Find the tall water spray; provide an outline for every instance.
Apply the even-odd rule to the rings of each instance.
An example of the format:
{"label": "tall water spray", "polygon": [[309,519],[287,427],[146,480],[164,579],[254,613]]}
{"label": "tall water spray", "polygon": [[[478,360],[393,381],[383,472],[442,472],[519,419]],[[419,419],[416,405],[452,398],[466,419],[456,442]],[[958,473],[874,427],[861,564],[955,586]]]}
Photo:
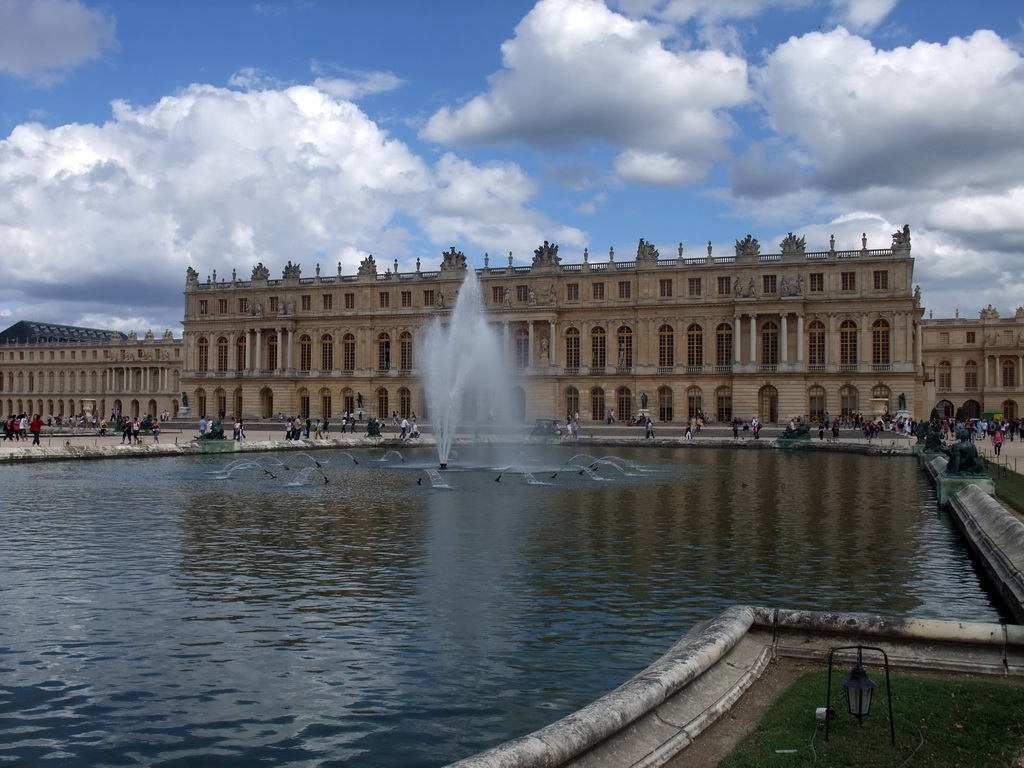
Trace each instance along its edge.
{"label": "tall water spray", "polygon": [[424,355],[421,366],[424,373],[429,418],[434,430],[440,467],[445,469],[460,415],[465,413],[468,418],[477,418],[484,413],[491,419],[500,418],[510,385],[500,339],[485,318],[480,283],[474,270],[470,267],[463,282],[448,323],[444,325],[437,316],[427,330],[423,342]]}

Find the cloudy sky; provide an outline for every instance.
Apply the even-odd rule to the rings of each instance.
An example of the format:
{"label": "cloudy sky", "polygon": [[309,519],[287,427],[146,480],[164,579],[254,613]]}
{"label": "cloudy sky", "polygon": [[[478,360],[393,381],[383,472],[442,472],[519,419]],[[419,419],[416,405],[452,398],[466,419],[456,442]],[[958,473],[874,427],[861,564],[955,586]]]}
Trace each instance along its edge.
{"label": "cloudy sky", "polygon": [[171,329],[179,336],[185,269],[244,277],[262,260],[277,277],[288,260],[302,264],[302,274],[352,272],[367,253],[381,264],[436,269],[451,245],[482,267],[485,253],[498,263],[528,264],[541,241],[557,242],[564,261],[580,261],[583,250],[631,259],[640,237],[655,243],[663,256],[705,252],[709,239],[724,254],[749,232],[772,252],[788,231],[803,235],[810,250],[825,250],[833,233],[838,248],[887,247],[893,231],[909,223],[924,303],[938,317],[976,314],[990,302],[1005,316],[1024,302],[1024,5],[1018,0],[466,0],[265,0],[0,0],[0,315],[0,322],[30,319],[136,331]]}

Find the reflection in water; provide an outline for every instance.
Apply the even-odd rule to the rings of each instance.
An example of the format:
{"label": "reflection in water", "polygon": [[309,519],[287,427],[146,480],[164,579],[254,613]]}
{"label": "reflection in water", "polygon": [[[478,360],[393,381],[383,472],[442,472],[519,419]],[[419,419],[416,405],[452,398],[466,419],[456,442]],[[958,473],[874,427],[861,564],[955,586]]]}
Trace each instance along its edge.
{"label": "reflection in water", "polygon": [[460,463],[485,469],[442,473],[449,490],[430,483],[436,457],[410,450],[400,460],[378,461],[382,454],[261,457],[233,467],[227,457],[83,463],[84,482],[68,483],[66,463],[0,468],[0,481],[16,507],[1,514],[6,534],[0,544],[0,761],[70,765],[321,765],[436,766],[545,724],[603,694],[652,661],[686,629],[733,603],[992,621],[999,618],[912,460],[765,451],[622,450],[610,459],[555,447],[512,458],[464,450]]}

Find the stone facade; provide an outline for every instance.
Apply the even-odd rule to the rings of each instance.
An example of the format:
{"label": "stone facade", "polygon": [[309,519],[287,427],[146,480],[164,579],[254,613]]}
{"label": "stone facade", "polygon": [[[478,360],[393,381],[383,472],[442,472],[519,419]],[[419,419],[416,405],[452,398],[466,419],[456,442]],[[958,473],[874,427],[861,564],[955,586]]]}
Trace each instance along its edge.
{"label": "stone facade", "polygon": [[[806,252],[803,239],[790,235],[770,254],[749,234],[729,254],[697,253],[664,258],[644,239],[629,260],[617,260],[614,252],[569,263],[552,243],[537,248],[531,266],[490,265],[478,270],[487,313],[500,333],[515,378],[507,394],[515,417],[528,421],[578,410],[583,421],[601,421],[610,409],[619,420],[635,415],[645,394],[654,420],[680,422],[701,411],[717,422],[755,416],[768,423],[832,412],[895,413],[900,394],[913,414],[925,416],[932,405],[923,401],[920,293],[913,288],[909,230],[903,231],[884,249],[835,250]],[[278,280],[257,264],[249,280],[200,280],[193,270],[186,279],[182,386],[199,411],[254,419],[282,413],[334,417],[356,408],[361,393],[365,415],[416,414],[429,421],[417,359],[421,331],[434,316],[448,317],[467,267],[464,254],[449,251],[437,271],[380,272],[371,255],[355,274],[301,277],[301,265],[290,265]]]}

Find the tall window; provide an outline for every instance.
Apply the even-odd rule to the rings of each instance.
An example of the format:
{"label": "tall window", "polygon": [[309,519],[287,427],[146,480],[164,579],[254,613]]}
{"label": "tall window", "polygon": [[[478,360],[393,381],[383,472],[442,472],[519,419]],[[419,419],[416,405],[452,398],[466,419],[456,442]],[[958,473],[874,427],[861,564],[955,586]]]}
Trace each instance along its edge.
{"label": "tall window", "polygon": [[221,373],[227,372],[228,366],[229,350],[229,346],[227,338],[222,336],[217,339],[217,371]]}
{"label": "tall window", "polygon": [[777,275],[762,275],[762,292],[766,294],[773,294],[777,292]]}
{"label": "tall window", "polygon": [[379,292],[379,304],[380,308],[386,308],[390,307],[390,292]]}
{"label": "tall window", "polygon": [[411,405],[411,393],[409,389],[403,387],[398,390],[398,406],[399,413],[402,418],[409,418],[412,412]]}
{"label": "tall window", "polygon": [[840,390],[840,408],[842,416],[849,416],[858,413],[858,391],[853,385],[844,385]]}
{"label": "tall window", "polygon": [[674,331],[671,325],[661,325],[658,331],[659,346],[658,349],[658,367],[669,368],[674,367]]}
{"label": "tall window", "polygon": [[605,395],[603,389],[596,388],[591,391],[591,417],[593,421],[599,422],[604,420],[606,415]]}
{"label": "tall window", "polygon": [[575,414],[579,412],[580,403],[578,390],[573,387],[569,387],[565,393],[565,407],[567,416]]}
{"label": "tall window", "polygon": [[819,320],[814,320],[808,326],[808,364],[822,366],[826,364],[826,331],[824,323]]}
{"label": "tall window", "polygon": [[702,391],[700,387],[696,386],[692,386],[687,389],[687,410],[688,418],[697,418],[702,415],[703,411],[702,404]]}
{"label": "tall window", "polygon": [[279,358],[278,351],[279,346],[277,335],[273,335],[268,338],[267,345],[267,352],[266,369],[270,371],[277,370],[279,366],[278,363]]}
{"label": "tall window", "polygon": [[343,370],[352,371],[356,368],[356,341],[353,334],[349,333],[343,336],[342,344],[343,364]]}
{"label": "tall window", "polygon": [[492,304],[498,304],[502,303],[504,296],[504,288],[501,286],[492,286]]}
{"label": "tall window", "polygon": [[565,339],[565,364],[567,368],[580,368],[580,331],[576,328],[570,328],[566,330]]}
{"label": "tall window", "polygon": [[321,416],[325,419],[329,419],[333,417],[332,408],[332,395],[328,389],[323,389],[321,392]]}
{"label": "tall window", "polygon": [[688,292],[688,296],[693,297],[700,297],[702,294],[702,277],[692,277],[687,280]]}
{"label": "tall window", "polygon": [[824,292],[824,273],[809,273],[809,292],[814,293],[819,293]]}
{"label": "tall window", "polygon": [[856,290],[856,273],[851,271],[841,272],[841,291],[852,291]]}
{"label": "tall window", "polygon": [[424,290],[424,306],[435,306],[435,290]]}
{"label": "tall window", "polygon": [[596,282],[592,284],[592,299],[597,300],[603,300],[605,297],[605,287],[603,282]]}
{"label": "tall window", "polygon": [[728,295],[730,294],[730,278],[727,276],[717,276],[717,292],[719,296]]}
{"label": "tall window", "polygon": [[733,331],[731,325],[727,323],[720,323],[716,329],[716,366],[731,366],[733,359]]}
{"label": "tall window", "polygon": [[333,310],[333,294],[323,294],[322,299],[322,308],[325,310]]}
{"label": "tall window", "polygon": [[941,389],[951,389],[951,366],[949,362],[944,360],[937,365],[937,386]]}
{"label": "tall window", "polygon": [[703,329],[699,324],[693,323],[687,329],[687,366],[693,367],[703,365],[704,356],[703,341]]}
{"label": "tall window", "polygon": [[381,387],[376,391],[377,409],[378,417],[383,418],[390,416],[389,394],[386,388]]}
{"label": "tall window", "polygon": [[823,420],[826,409],[826,391],[821,385],[816,385],[811,387],[808,393],[808,413],[810,421],[814,422]]}
{"label": "tall window", "polygon": [[197,372],[207,372],[209,368],[209,341],[204,337],[200,337],[197,342]]}
{"label": "tall window", "polygon": [[673,397],[672,389],[666,386],[662,386],[657,390],[658,406],[658,420],[664,422],[672,421],[674,416]]}
{"label": "tall window", "polygon": [[633,365],[633,334],[631,329],[627,326],[621,326],[617,332],[617,355],[618,367],[623,368],[631,368]]}
{"label": "tall window", "polygon": [[855,322],[851,320],[844,320],[840,326],[840,365],[856,365],[858,361],[857,344],[857,326]]}
{"label": "tall window", "polygon": [[607,365],[606,356],[607,339],[605,330],[601,327],[596,327],[591,332],[592,350],[591,367],[598,368],[603,368]]}
{"label": "tall window", "polygon": [[413,341],[412,334],[407,331],[400,334],[399,342],[400,350],[400,356],[399,369],[403,371],[410,371],[413,367]]}
{"label": "tall window", "polygon": [[[391,366],[391,339],[389,334],[385,333],[381,333],[378,337],[378,370],[389,370]],[[387,411],[383,411],[378,414],[383,415]],[[384,390],[385,394],[386,397],[386,390]]]}
{"label": "tall window", "polygon": [[347,311],[355,308],[355,293],[344,293],[344,307]]}
{"label": "tall window", "polygon": [[626,387],[620,387],[616,393],[617,410],[616,417],[622,421],[627,421],[632,418],[633,414],[632,409],[633,400],[631,390]]}
{"label": "tall window", "polygon": [[659,279],[659,296],[662,298],[668,298],[673,296],[673,290],[672,279]]}
{"label": "tall window", "polygon": [[320,369],[324,371],[331,371],[334,367],[334,347],[333,336],[329,334],[324,334],[321,338],[320,342],[321,350],[321,360]]}
{"label": "tall window", "polygon": [[299,368],[302,371],[310,371],[312,363],[312,340],[309,335],[304,334],[300,337],[299,344],[300,361]]}
{"label": "tall window", "polygon": [[777,365],[779,360],[779,329],[777,324],[773,321],[768,321],[762,326],[761,333],[761,342],[762,364],[767,365]]}
{"label": "tall window", "polygon": [[872,362],[876,365],[887,365],[891,363],[890,354],[890,327],[888,321],[881,319],[877,319],[872,326]]}
{"label": "tall window", "polygon": [[723,386],[718,388],[715,393],[716,401],[716,420],[723,423],[731,422],[733,417],[732,404],[732,392],[730,387]]}
{"label": "tall window", "polygon": [[619,281],[618,286],[618,297],[621,299],[629,299],[631,296],[631,283],[628,281]]}
{"label": "tall window", "polygon": [[875,270],[873,273],[873,286],[875,290],[887,290],[889,285],[888,276],[888,270]]}
{"label": "tall window", "polygon": [[242,334],[236,341],[236,358],[235,367],[237,371],[242,371],[246,370],[246,363],[247,341],[246,336]]}
{"label": "tall window", "polygon": [[566,285],[566,301],[579,301],[579,283],[570,283]]}
{"label": "tall window", "polygon": [[302,389],[299,393],[299,416],[304,419],[309,418],[310,416],[310,398],[308,390]]}
{"label": "tall window", "polygon": [[516,285],[516,298],[517,302],[522,303],[526,303],[529,299],[529,287],[526,285]]}
{"label": "tall window", "polygon": [[412,307],[412,294],[411,290],[403,290],[400,294],[401,307],[406,308]]}
{"label": "tall window", "polygon": [[311,311],[311,295],[306,295],[301,295],[301,309],[304,311]]}
{"label": "tall window", "polygon": [[1002,387],[1014,387],[1016,379],[1015,373],[1016,363],[1014,360],[1004,360],[1001,367],[1002,377]]}
{"label": "tall window", "polygon": [[530,363],[529,356],[529,334],[528,329],[522,327],[518,327],[515,332],[514,341],[514,363],[517,368],[524,368],[528,367]]}
{"label": "tall window", "polygon": [[978,366],[976,362],[972,360],[968,360],[965,364],[964,369],[964,383],[966,388],[975,389],[978,387]]}

